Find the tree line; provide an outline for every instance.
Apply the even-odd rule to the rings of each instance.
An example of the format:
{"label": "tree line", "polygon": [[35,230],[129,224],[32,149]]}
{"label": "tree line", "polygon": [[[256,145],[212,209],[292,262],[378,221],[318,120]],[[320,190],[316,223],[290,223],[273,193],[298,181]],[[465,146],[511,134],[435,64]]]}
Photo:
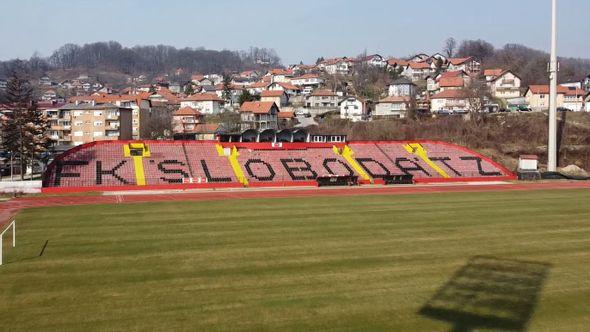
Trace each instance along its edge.
{"label": "tree line", "polygon": [[[549,61],[549,54],[540,50],[536,50],[520,44],[507,44],[501,48],[496,48],[489,42],[482,40],[467,40],[457,43],[453,38],[449,38],[445,43],[443,50],[446,56],[463,57],[473,56],[482,62],[485,68],[495,68],[510,69],[522,79],[523,86],[527,86],[533,84],[548,84],[548,80],[547,65]],[[590,74],[590,59],[584,59],[564,57],[559,57],[560,69],[558,76],[560,82],[580,81],[585,77]]]}
{"label": "tree line", "polygon": [[[38,76],[53,69],[96,69],[123,73],[129,75],[144,74],[153,75],[172,72],[179,68],[183,69],[189,72],[214,73],[231,72],[263,66],[281,66],[281,59],[274,50],[265,48],[251,47],[248,51],[210,50],[202,48],[177,48],[165,45],[124,47],[119,43],[114,41],[85,44],[81,46],[76,44],[66,44],[57,49],[48,57],[44,58],[36,54],[24,62],[25,69],[33,76]],[[0,62],[0,75],[7,76],[13,70],[16,60]]]}

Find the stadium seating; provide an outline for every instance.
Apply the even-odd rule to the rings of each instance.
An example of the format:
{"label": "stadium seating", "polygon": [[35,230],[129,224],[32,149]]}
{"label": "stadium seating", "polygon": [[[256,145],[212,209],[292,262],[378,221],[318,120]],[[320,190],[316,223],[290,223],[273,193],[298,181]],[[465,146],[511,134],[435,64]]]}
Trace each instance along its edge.
{"label": "stadium seating", "polygon": [[146,141],[142,142],[104,141],[78,146],[62,154],[49,165],[44,175],[44,188],[95,188],[100,189],[140,187],[148,188],[163,187],[220,186],[264,186],[308,184],[313,183],[317,177],[334,176],[357,176],[367,182],[380,183],[379,179],[392,175],[412,175],[416,182],[458,181],[473,180],[481,181],[514,178],[513,174],[493,161],[465,148],[441,142],[426,141],[408,142],[357,142],[329,144],[325,143],[223,143],[212,141]]}
{"label": "stadium seating", "polygon": [[249,182],[282,182],[313,181],[319,176],[342,175],[355,175],[354,170],[348,165],[344,159],[334,153],[332,148],[323,147],[319,148],[299,149],[287,150],[283,149],[267,150],[239,149],[239,161],[243,168],[246,176]]}

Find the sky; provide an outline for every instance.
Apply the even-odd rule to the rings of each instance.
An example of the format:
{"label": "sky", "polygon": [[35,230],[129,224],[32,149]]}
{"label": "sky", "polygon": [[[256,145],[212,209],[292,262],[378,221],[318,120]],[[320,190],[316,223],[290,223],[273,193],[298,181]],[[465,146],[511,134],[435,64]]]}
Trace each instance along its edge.
{"label": "sky", "polygon": [[[441,51],[445,40],[451,36],[458,40],[482,38],[501,48],[505,43],[520,43],[537,49],[548,50],[550,43],[550,0],[375,0],[369,1],[347,0],[298,0],[292,1],[270,0],[95,0],[0,0],[0,60],[30,57],[35,51],[46,57],[63,44],[70,43],[82,44],[91,42],[115,40],[126,46],[161,44],[183,47],[204,47],[208,49],[246,50],[251,46],[274,48],[285,64],[316,62],[317,57],[355,56],[364,52],[401,57],[419,53],[432,53]],[[559,56],[590,58],[590,0],[558,0]]]}

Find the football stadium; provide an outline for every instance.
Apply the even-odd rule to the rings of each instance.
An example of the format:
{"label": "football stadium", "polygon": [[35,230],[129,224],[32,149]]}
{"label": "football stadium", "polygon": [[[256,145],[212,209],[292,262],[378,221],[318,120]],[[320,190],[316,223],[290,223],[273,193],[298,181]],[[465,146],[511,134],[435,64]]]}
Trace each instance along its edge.
{"label": "football stadium", "polygon": [[500,330],[581,331],[587,328],[590,219],[590,184],[586,181],[516,181],[516,174],[483,155],[457,145],[435,141],[346,141],[334,136],[298,140],[294,132],[286,139],[248,141],[247,136],[214,141],[100,141],[77,146],[54,159],[43,175],[43,193],[0,202],[3,234],[0,272],[1,326],[9,330],[299,330],[466,331]]}

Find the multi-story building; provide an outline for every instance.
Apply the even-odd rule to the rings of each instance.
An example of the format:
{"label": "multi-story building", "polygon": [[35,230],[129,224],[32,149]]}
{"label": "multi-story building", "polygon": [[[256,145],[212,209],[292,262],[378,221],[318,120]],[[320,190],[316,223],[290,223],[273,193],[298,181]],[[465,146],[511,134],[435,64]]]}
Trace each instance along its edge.
{"label": "multi-story building", "polygon": [[374,117],[404,118],[406,117],[406,113],[409,108],[410,102],[410,97],[406,96],[389,96],[389,97],[382,99],[376,104],[375,109],[372,115]]}
{"label": "multi-story building", "polygon": [[481,70],[481,63],[476,60],[472,57],[468,57],[466,58],[452,58],[448,59],[449,62],[447,70],[452,71],[463,71],[469,74],[478,74]]}
{"label": "multi-story building", "polygon": [[493,69],[484,70],[484,75],[488,86],[492,95],[497,98],[508,99],[519,98],[521,94],[520,90],[521,86],[521,79],[515,74],[511,70]]}
{"label": "multi-story building", "polygon": [[388,88],[388,96],[414,96],[416,93],[416,85],[410,80],[406,78],[399,78],[389,83]]}
{"label": "multi-story building", "polygon": [[306,87],[317,88],[322,85],[324,81],[319,75],[315,74],[306,74],[301,76],[293,78],[291,82],[293,85],[301,87],[306,88]]}
{"label": "multi-story building", "polygon": [[470,106],[469,100],[464,90],[446,90],[437,94],[436,94],[431,97],[431,112],[435,113],[441,111],[450,112],[461,111],[465,111],[469,110]]}
{"label": "multi-story building", "polygon": [[198,124],[202,122],[203,115],[197,110],[190,107],[184,107],[175,111],[172,115],[173,134],[182,133],[190,133],[194,131]]}
{"label": "multi-story building", "polygon": [[217,94],[207,93],[200,94],[195,94],[188,97],[180,101],[180,108],[189,107],[199,110],[200,113],[212,115],[213,114],[217,114],[221,111],[224,100],[220,98]]}
{"label": "multi-story building", "polygon": [[321,90],[314,90],[311,94],[306,96],[305,101],[305,108],[326,108],[337,109],[339,100],[339,96],[332,91],[323,89]]}
{"label": "multi-story building", "polygon": [[251,102],[244,102],[240,108],[241,130],[254,129],[258,130],[273,129],[278,129],[278,119],[279,107],[273,102],[264,102],[255,101]]}
{"label": "multi-story building", "polygon": [[90,103],[72,103],[61,106],[58,110],[57,117],[50,119],[52,125],[50,129],[50,135],[58,138],[58,142],[62,145],[72,145],[74,146],[95,141],[108,140],[130,140],[133,138],[132,133],[132,108],[119,106],[109,103],[97,104],[92,102]]}

